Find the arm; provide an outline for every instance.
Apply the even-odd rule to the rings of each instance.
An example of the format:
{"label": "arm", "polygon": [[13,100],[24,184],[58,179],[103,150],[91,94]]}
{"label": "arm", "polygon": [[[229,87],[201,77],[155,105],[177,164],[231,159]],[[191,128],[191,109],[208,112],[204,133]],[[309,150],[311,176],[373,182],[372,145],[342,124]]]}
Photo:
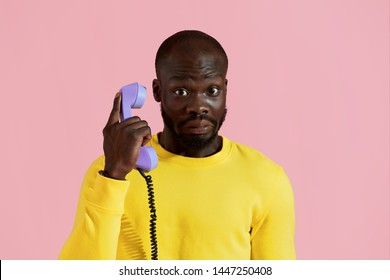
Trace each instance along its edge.
{"label": "arm", "polygon": [[[146,122],[137,117],[133,117],[121,122],[120,121],[120,111],[121,97],[118,92],[114,100],[113,107],[106,125],[103,130],[104,140],[103,146],[105,157],[101,157],[91,165],[83,181],[76,217],[73,229],[69,238],[64,246],[60,255],[60,259],[116,259],[117,246],[121,225],[121,220],[124,210],[124,202],[129,184],[125,179],[126,175],[134,168],[140,151],[140,147],[148,142],[151,137],[150,128]],[[104,169],[104,176],[100,175],[99,171]]]}
{"label": "arm", "polygon": [[252,250],[251,259],[269,259],[273,260],[282,259],[295,259],[296,257],[294,241],[295,221],[294,204],[294,200],[292,188],[288,178],[282,168],[273,188],[271,197],[266,204],[266,216],[256,223],[252,231]]}
{"label": "arm", "polygon": [[101,176],[97,171],[102,170],[104,158],[102,157],[93,163],[86,173],[82,186],[75,220],[73,229],[60,254],[59,259],[116,259],[117,244],[121,225],[121,219],[123,212],[125,196],[130,183],[127,181],[115,180]]}

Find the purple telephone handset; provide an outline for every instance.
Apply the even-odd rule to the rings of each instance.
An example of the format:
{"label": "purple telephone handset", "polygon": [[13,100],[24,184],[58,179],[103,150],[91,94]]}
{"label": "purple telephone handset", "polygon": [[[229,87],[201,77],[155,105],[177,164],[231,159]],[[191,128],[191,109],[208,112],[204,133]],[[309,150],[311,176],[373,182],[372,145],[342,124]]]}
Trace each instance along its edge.
{"label": "purple telephone handset", "polygon": [[[121,88],[119,92],[122,94],[121,110],[120,116],[122,121],[132,117],[131,108],[140,108],[143,106],[146,96],[146,88],[138,83],[132,83]],[[158,159],[157,155],[155,151],[152,147],[148,146],[143,146],[140,150],[140,154],[136,164],[136,167],[148,172],[156,167],[158,163]]]}

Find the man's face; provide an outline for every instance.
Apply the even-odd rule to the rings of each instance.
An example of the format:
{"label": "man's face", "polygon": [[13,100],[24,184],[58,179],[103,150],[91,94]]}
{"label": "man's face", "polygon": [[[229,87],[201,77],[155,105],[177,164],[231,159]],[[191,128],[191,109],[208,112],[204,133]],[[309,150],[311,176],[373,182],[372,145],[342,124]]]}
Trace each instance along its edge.
{"label": "man's face", "polygon": [[185,44],[174,47],[169,56],[165,58],[159,72],[159,79],[154,81],[153,88],[155,99],[161,103],[162,116],[165,124],[164,130],[169,130],[170,135],[176,138],[183,146],[193,149],[202,149],[206,147],[216,139],[219,130],[225,118],[226,112],[226,93],[227,89],[226,70],[226,65],[220,54],[209,43],[201,41],[195,41],[194,44],[201,44],[193,47]]}

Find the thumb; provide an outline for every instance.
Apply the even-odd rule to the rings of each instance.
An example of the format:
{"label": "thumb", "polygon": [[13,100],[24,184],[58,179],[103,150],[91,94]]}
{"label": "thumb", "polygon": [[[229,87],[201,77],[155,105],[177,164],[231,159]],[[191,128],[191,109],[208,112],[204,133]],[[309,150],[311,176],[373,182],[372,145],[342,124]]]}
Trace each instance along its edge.
{"label": "thumb", "polygon": [[110,114],[107,124],[107,125],[111,125],[119,122],[120,118],[120,114],[121,98],[121,94],[118,92],[114,98],[113,107]]}

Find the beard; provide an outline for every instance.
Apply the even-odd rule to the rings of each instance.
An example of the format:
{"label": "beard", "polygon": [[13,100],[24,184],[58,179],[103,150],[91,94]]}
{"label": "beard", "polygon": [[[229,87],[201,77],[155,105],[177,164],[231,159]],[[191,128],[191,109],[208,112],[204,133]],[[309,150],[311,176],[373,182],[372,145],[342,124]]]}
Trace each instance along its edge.
{"label": "beard", "polygon": [[178,123],[178,130],[185,125],[188,121],[197,120],[207,120],[213,124],[213,128],[210,134],[204,135],[196,135],[188,136],[179,132],[176,132],[174,123],[172,119],[168,115],[162,105],[160,104],[162,118],[164,123],[165,127],[169,129],[174,136],[180,143],[183,146],[193,150],[201,150],[209,146],[218,136],[218,132],[222,126],[227,114],[227,110],[226,107],[222,116],[219,120],[214,119],[205,114],[206,115],[198,115],[194,113],[190,114],[188,118]]}

